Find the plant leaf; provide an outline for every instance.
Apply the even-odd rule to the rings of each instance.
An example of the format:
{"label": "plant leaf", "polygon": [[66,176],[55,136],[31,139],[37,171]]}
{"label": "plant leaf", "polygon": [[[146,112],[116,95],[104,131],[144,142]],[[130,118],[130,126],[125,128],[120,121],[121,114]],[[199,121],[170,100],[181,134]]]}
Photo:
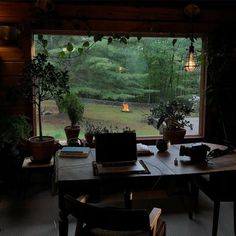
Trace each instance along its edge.
{"label": "plant leaf", "polygon": [[88,41],[86,41],[83,43],[83,47],[89,47],[89,45],[90,45]]}
{"label": "plant leaf", "polygon": [[173,39],[172,42],[172,44],[174,47],[177,41],[177,39]]}
{"label": "plant leaf", "polygon": [[72,43],[69,42],[66,47],[67,51],[72,52],[74,48]]}

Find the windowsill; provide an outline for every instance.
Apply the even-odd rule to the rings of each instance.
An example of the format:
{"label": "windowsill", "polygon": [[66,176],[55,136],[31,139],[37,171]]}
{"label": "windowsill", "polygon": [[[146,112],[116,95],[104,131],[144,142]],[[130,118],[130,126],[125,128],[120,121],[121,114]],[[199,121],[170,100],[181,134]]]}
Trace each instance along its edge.
{"label": "windowsill", "polygon": [[[143,137],[139,137],[137,138],[137,142],[140,142],[147,145],[155,145],[157,140],[162,139],[161,135],[156,137],[149,137],[151,138]],[[189,136],[185,136],[184,143],[201,142],[205,141],[204,140],[204,137],[199,135],[187,135]],[[67,145],[67,141],[65,140],[58,140],[58,141],[62,146],[66,146]],[[84,142],[85,142],[85,140],[81,140]]]}
{"label": "windowsill", "polygon": [[[155,145],[157,140],[162,139],[162,136],[156,136],[158,137],[153,137],[149,138],[145,137],[141,137],[137,138],[137,141],[147,145]],[[204,141],[204,137],[199,135],[187,135],[189,136],[185,136],[184,143],[199,142],[200,142]]]}

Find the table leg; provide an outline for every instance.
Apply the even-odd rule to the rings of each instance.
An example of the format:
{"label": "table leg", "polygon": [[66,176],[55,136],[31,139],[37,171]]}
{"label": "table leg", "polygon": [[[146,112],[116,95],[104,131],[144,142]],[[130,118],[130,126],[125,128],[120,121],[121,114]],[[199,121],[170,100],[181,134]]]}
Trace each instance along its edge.
{"label": "table leg", "polygon": [[59,213],[59,236],[67,236],[68,234],[68,221],[67,214],[66,214],[61,210]]}
{"label": "table leg", "polygon": [[189,186],[190,184],[189,189],[189,218],[192,219],[193,219],[193,213],[197,211],[198,205],[198,196],[199,192],[198,188],[196,184],[196,180],[195,177],[192,177],[191,179],[190,177]]}

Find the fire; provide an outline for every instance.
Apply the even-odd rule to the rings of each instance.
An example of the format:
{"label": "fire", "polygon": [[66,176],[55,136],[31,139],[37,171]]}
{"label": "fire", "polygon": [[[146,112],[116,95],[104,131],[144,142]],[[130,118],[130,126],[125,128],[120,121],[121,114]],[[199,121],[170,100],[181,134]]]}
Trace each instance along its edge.
{"label": "fire", "polygon": [[122,105],[122,112],[129,112],[130,110],[129,111],[129,107],[128,103],[124,102]]}

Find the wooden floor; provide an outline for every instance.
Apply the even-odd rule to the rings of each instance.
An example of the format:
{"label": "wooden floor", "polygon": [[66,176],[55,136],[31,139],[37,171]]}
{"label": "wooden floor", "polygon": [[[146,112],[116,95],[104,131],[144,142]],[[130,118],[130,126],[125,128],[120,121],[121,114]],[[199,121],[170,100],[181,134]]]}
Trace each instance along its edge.
{"label": "wooden floor", "polygon": [[[34,185],[28,189],[24,198],[20,197],[17,194],[4,191],[0,192],[0,236],[58,236],[58,202],[57,195],[52,195],[48,186],[40,185]],[[167,197],[156,191],[150,191],[142,193],[134,193],[134,207],[143,207],[150,208],[154,206],[161,207],[163,210],[162,218],[167,222],[167,236],[206,236],[211,235],[213,204],[201,192],[200,195],[199,211],[194,217],[194,221],[188,218],[186,202],[182,196],[177,196]],[[233,203],[222,203],[220,213],[218,236],[233,236]],[[122,205],[122,194],[118,193],[111,196],[104,196],[103,201],[107,203],[111,203],[118,205]],[[70,218],[70,228],[69,235],[73,235],[75,224],[74,219]]]}

